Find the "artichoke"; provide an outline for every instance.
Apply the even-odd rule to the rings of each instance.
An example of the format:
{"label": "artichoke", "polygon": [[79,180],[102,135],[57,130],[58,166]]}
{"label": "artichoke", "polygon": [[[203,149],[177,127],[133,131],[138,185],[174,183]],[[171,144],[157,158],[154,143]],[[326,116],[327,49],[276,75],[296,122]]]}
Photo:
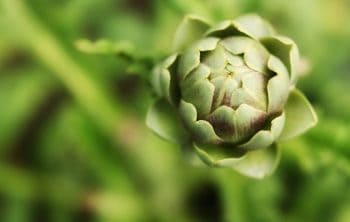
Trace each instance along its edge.
{"label": "artichoke", "polygon": [[151,84],[158,98],[156,102],[150,107],[146,121],[148,126],[161,137],[179,144],[187,151],[193,151],[205,164],[215,167],[230,167],[243,174],[252,177],[261,178],[272,173],[278,163],[280,154],[277,142],[297,136],[314,126],[317,121],[317,117],[311,105],[302,93],[294,87],[298,79],[299,54],[297,46],[291,39],[277,34],[270,24],[257,15],[249,14],[233,20],[227,20],[213,26],[196,16],[186,16],[176,32],[174,44],[174,53],[155,67],[151,77]]}

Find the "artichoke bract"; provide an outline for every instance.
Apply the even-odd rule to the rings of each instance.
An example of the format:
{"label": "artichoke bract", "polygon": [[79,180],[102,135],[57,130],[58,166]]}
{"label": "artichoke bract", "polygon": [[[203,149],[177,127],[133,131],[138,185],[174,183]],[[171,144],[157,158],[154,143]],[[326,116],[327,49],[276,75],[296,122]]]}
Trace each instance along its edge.
{"label": "artichoke bract", "polygon": [[297,136],[315,125],[317,121],[317,117],[312,107],[303,94],[295,88],[298,77],[299,54],[297,46],[291,39],[277,34],[271,25],[258,16],[249,14],[233,20],[228,20],[212,26],[203,20],[195,16],[187,16],[180,25],[176,33],[174,44],[174,53],[155,67],[152,73],[151,82],[158,99],[149,110],[147,117],[147,125],[161,137],[179,144],[187,150],[193,150],[200,159],[209,166],[218,167],[230,167],[245,175],[257,178],[261,178],[272,173],[278,163],[280,154],[277,142]]}

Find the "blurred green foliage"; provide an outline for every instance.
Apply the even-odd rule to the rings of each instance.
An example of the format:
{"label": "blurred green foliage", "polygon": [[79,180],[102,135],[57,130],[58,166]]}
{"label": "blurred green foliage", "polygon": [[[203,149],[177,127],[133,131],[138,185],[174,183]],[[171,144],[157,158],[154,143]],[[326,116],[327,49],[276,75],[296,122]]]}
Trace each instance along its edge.
{"label": "blurred green foliage", "polygon": [[[350,99],[349,89],[350,79],[350,2],[346,0],[299,0],[291,1],[271,0],[267,1],[251,0],[11,0],[0,0],[0,217],[0,221],[183,221],[328,221],[345,222],[350,221]],[[271,22],[282,33],[292,37],[298,43],[302,55],[308,60],[311,70],[300,82],[299,86],[316,107],[320,118],[318,126],[300,138],[282,144],[283,154],[280,166],[274,175],[261,181],[245,178],[229,170],[217,170],[196,168],[186,163],[178,147],[164,142],[146,129],[143,122],[147,107],[153,99],[148,86],[136,68],[130,67],[128,58],[111,55],[98,56],[81,54],[74,46],[75,41],[82,38],[93,40],[104,38],[114,41],[127,41],[134,45],[136,54],[148,55],[155,59],[170,51],[175,28],[185,14],[196,13],[214,21],[235,17],[246,12],[256,12]]]}

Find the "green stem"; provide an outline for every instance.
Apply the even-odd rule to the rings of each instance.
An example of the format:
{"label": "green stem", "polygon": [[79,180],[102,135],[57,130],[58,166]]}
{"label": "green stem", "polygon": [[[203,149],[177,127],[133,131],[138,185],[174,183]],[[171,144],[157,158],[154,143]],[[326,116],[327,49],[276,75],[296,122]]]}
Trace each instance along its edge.
{"label": "green stem", "polygon": [[218,185],[220,187],[222,200],[223,200],[224,216],[224,221],[240,221],[242,222],[247,221],[246,214],[245,204],[244,199],[244,193],[242,189],[245,185],[244,183],[244,179],[238,175],[237,175],[229,169],[222,169],[215,172],[217,177]]}

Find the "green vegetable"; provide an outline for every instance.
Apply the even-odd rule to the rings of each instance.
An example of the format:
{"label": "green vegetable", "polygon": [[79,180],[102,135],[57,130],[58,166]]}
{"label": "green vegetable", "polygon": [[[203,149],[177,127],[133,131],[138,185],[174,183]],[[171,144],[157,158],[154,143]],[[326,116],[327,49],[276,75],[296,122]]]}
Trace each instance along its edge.
{"label": "green vegetable", "polygon": [[214,167],[230,167],[243,174],[252,177],[261,178],[272,173],[278,163],[280,151],[276,143],[302,134],[317,123],[317,117],[311,105],[299,90],[295,88],[298,77],[299,52],[296,45],[291,39],[277,34],[269,23],[256,15],[246,15],[231,21],[224,21],[213,26],[195,16],[187,16],[180,25],[175,36],[174,47],[174,54],[155,67],[152,75],[151,82],[158,99],[150,109],[147,118],[147,124],[152,130],[165,139],[178,143],[188,151],[194,151],[205,164]]}

